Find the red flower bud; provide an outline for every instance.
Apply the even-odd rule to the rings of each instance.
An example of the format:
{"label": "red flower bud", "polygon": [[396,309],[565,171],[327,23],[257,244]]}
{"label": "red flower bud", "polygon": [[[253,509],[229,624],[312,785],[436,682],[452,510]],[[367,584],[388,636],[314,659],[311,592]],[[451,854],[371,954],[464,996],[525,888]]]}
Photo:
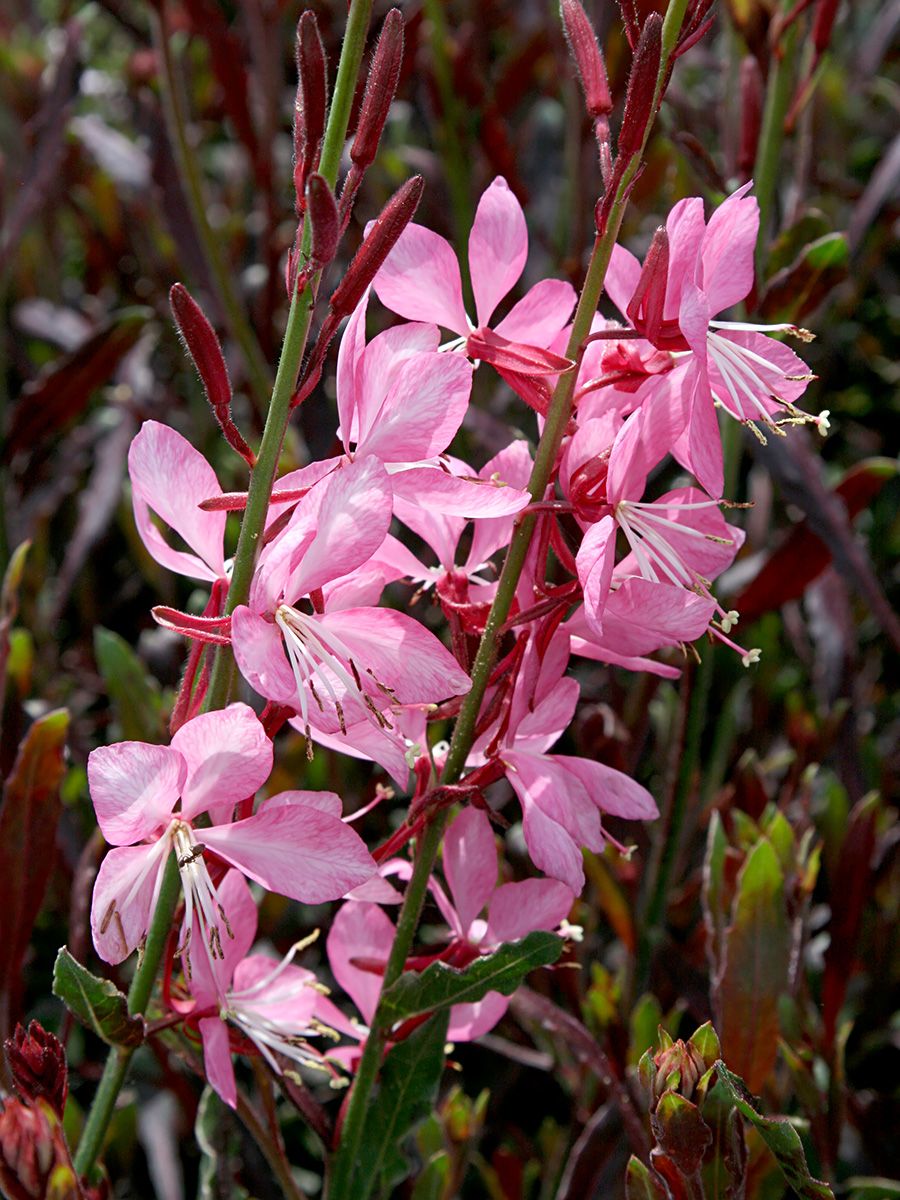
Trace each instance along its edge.
{"label": "red flower bud", "polygon": [[198,304],[182,284],[175,283],[169,293],[170,305],[176,325],[201,379],[207,399],[227,441],[252,467],[255,463],[255,456],[234,424],[231,413],[232,392],[229,375],[220,343],[211,325]]}
{"label": "red flower bud", "polygon": [[668,277],[669,253],[669,243],[666,229],[661,225],[655,233],[643,264],[638,282],[626,313],[634,328],[639,329],[654,347],[658,344],[664,321],[664,308]]}
{"label": "red flower bud", "polygon": [[653,117],[657,81],[660,68],[662,20],[660,14],[653,12],[645,21],[634,56],[628,82],[623,119],[617,145],[617,160],[624,167],[642,149],[647,128]]}
{"label": "red flower bud", "polygon": [[307,210],[311,231],[310,266],[317,271],[329,264],[335,258],[340,232],[340,223],[336,201],[328,182],[320,175],[314,172],[308,179],[306,188]]}
{"label": "red flower bud", "polygon": [[21,1025],[17,1025],[14,1034],[5,1041],[5,1049],[16,1092],[25,1103],[40,1099],[46,1100],[57,1115],[62,1118],[68,1090],[66,1057],[62,1044],[53,1034],[47,1031],[36,1021],[31,1021],[27,1031]]}
{"label": "red flower bud", "polygon": [[619,0],[619,5],[625,28],[626,38],[633,53],[640,36],[640,24],[635,0]]}
{"label": "red flower bud", "polygon": [[354,139],[350,151],[351,161],[361,170],[365,170],[374,160],[382,133],[397,86],[402,60],[404,40],[402,14],[398,8],[390,10],[385,18],[371,65]]}
{"label": "red flower bud", "polygon": [[47,1113],[41,1106],[28,1106],[14,1099],[7,1102],[0,1111],[0,1192],[11,1200],[40,1200],[46,1195],[49,1178],[57,1160],[57,1148],[54,1135]]}
{"label": "red flower bud", "polygon": [[579,0],[560,0],[560,10],[566,38],[579,75],[584,93],[588,115],[593,119],[607,115],[612,109],[612,103],[605,66],[592,26]]}
{"label": "red flower bud", "polygon": [[306,180],[317,164],[320,145],[324,134],[327,103],[327,81],[324,49],[314,13],[308,9],[302,15],[297,27],[296,58],[298,77],[294,121],[294,178],[296,211],[298,216],[302,214],[306,190]]}
{"label": "red flower bud", "polygon": [[369,230],[341,282],[331,297],[330,304],[333,314],[339,318],[353,311],[417,209],[424,189],[424,182],[421,176],[414,176],[396,192]]}
{"label": "red flower bud", "polygon": [[741,62],[739,80],[741,114],[740,119],[740,138],[736,166],[740,177],[745,181],[750,178],[755,162],[762,119],[763,81],[759,65],[755,57],[747,54]]}

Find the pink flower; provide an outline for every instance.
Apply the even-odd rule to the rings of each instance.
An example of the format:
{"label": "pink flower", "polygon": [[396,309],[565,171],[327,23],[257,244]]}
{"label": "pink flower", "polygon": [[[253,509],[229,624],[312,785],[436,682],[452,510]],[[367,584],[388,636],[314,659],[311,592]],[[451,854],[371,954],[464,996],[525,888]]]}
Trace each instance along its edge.
{"label": "pink flower", "polygon": [[527,227],[521,207],[503,177],[497,177],[481,196],[469,240],[468,255],[477,319],[473,324],[465,311],[459,267],[453,248],[443,237],[415,223],[408,225],[376,277],[374,287],[383,305],[408,319],[432,322],[460,336],[452,348],[466,344],[469,356],[494,363],[515,388],[517,375],[539,378],[567,369],[568,361],[542,348],[549,347],[565,324],[576,300],[573,288],[562,280],[544,280],[533,286],[494,328],[487,328],[497,307],[519,280],[525,265],[528,249]]}
{"label": "pink flower", "polygon": [[637,259],[622,247],[615,246],[605,285],[615,304],[653,345],[688,358],[678,380],[691,400],[689,423],[675,451],[677,459],[690,468],[710,495],[722,495],[722,456],[714,405],[755,429],[758,422],[771,432],[781,432],[779,421],[814,421],[824,433],[828,421],[802,412],[793,405],[813,377],[797,354],[765,334],[784,330],[807,340],[812,336],[790,324],[764,325],[713,320],[714,315],[731,307],[750,294],[754,277],[753,259],[759,223],[758,202],[747,194],[750,182],[726,199],[705,223],[701,198],[688,198],[675,205],[667,219],[664,237],[659,235],[642,269]]}
{"label": "pink flower", "polygon": [[[382,711],[393,704],[426,703],[468,690],[470,680],[443,645],[416,620],[390,609],[360,607],[329,610],[323,588],[363,567],[384,542],[391,517],[391,485],[381,462],[372,455],[357,459],[318,484],[298,503],[286,531],[263,552],[251,589],[248,606],[239,606],[233,614],[232,637],[236,662],[247,680],[260,694],[277,703],[294,707],[307,727],[314,706],[316,723],[324,732],[345,731],[348,725],[366,717],[385,727],[390,723]],[[302,600],[318,595],[316,602],[301,606]]]}
{"label": "pink flower", "polygon": [[602,823],[602,812],[628,819],[648,819],[658,816],[658,808],[648,791],[625,774],[605,765],[585,758],[547,753],[572,721],[580,692],[576,679],[564,677],[569,655],[569,635],[560,632],[542,649],[538,633],[534,633],[524,653],[509,707],[476,743],[469,764],[477,766],[496,758],[522,805],[524,838],[531,858],[538,868],[580,894],[584,884],[581,846],[599,852],[610,838]]}
{"label": "pink flower", "polygon": [[[322,996],[314,973],[292,963],[301,944],[295,945],[281,961],[262,954],[249,954],[257,929],[257,910],[246,881],[238,871],[228,870],[218,889],[219,903],[232,936],[223,941],[222,955],[213,968],[203,956],[198,957],[189,981],[193,1002],[173,1001],[174,1006],[199,1026],[207,1080],[223,1101],[234,1109],[238,1101],[232,1051],[253,1049],[263,1057],[276,1074],[282,1074],[281,1057],[299,1065],[328,1070],[322,1053],[308,1043],[307,1038],[333,1034],[315,1015]],[[204,936],[195,916],[193,938]]]}
{"label": "pink flower", "polygon": [[[99,827],[113,848],[103,861],[94,887],[91,921],[96,952],[109,963],[123,961],[145,936],[170,852],[177,855],[185,901],[185,926],[192,930],[195,911],[202,928],[204,950],[211,959],[221,958],[224,948],[222,907],[205,858],[209,851],[268,889],[311,904],[340,897],[376,873],[375,864],[360,838],[340,818],[341,801],[331,793],[286,792],[268,800],[253,817],[228,823],[235,804],[255,793],[271,772],[273,747],[256,715],[244,704],[232,704],[226,709],[197,716],[180,727],[169,747],[128,741],[93,750],[88,761],[88,779]],[[199,830],[194,821],[208,812],[212,825]]]}

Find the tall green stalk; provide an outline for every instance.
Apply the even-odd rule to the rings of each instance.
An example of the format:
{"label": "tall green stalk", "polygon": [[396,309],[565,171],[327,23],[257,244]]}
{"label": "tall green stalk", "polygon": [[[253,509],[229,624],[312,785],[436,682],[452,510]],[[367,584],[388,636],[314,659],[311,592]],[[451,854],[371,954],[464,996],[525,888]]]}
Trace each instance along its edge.
{"label": "tall green stalk", "polygon": [[[279,458],[290,414],[290,402],[306,345],[319,275],[300,293],[293,296],[274,387],[256,465],[252,474],[227,601],[228,613],[246,600],[261,540]],[[320,173],[334,187],[364,49],[373,0],[352,0],[320,160]],[[170,855],[144,949],[129,991],[129,1011],[136,1014],[146,1012],[180,895],[180,883],[175,856]],[[117,1047],[111,1050],[73,1162],[80,1175],[91,1169],[98,1156],[131,1060],[132,1049]],[[207,711],[225,706],[229,699],[234,661],[227,647],[219,647],[206,700]],[[303,247],[308,248],[309,229],[304,229]]]}
{"label": "tall green stalk", "polygon": [[760,220],[756,252],[756,278],[761,281],[764,262],[764,253],[769,239],[784,135],[784,123],[793,92],[796,56],[798,47],[799,25],[795,20],[780,44],[774,49],[766,91],[762,122],[754,170],[754,188],[759,207]]}

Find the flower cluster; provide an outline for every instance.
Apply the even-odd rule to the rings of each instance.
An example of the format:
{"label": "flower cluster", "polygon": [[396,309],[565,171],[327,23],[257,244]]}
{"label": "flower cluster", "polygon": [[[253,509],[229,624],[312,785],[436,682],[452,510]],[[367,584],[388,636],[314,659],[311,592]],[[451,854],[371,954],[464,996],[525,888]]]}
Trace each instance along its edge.
{"label": "flower cluster", "polygon": [[[155,619],[203,646],[231,646],[248,702],[204,712],[208,675],[192,656],[169,747],[127,742],[94,751],[88,764],[91,792],[101,830],[111,846],[94,889],[92,926],[96,951],[110,963],[124,960],[146,935],[167,862],[174,853],[184,893],[180,932],[171,944],[182,973],[167,975],[166,1001],[202,1041],[209,1081],[229,1104],[237,1103],[232,1052],[257,1053],[278,1073],[291,1061],[328,1071],[353,1070],[373,1016],[395,929],[383,906],[396,903],[411,870],[405,853],[437,804],[463,802],[445,837],[441,873],[429,886],[446,927],[443,942],[409,966],[439,961],[458,967],[534,930],[563,929],[584,883],[582,851],[617,846],[607,818],[653,819],[657,806],[646,788],[608,764],[553,750],[575,715],[581,691],[571,661],[582,658],[670,677],[679,674],[671,653],[707,635],[735,649],[747,666],[758,656],[729,636],[739,616],[715,599],[712,581],[734,561],[744,535],[725,519],[718,410],[765,436],[808,418],[796,405],[811,376],[802,361],[772,333],[803,331],[715,320],[750,291],[759,212],[746,186],[727,199],[707,222],[699,198],[678,203],[641,264],[621,246],[613,254],[606,286],[624,324],[596,315],[586,342],[570,345],[575,292],[559,279],[539,281],[498,321],[495,314],[524,271],[528,247],[524,215],[509,186],[498,177],[479,202],[468,248],[476,320],[466,313],[458,261],[447,241],[409,222],[348,316],[337,356],[338,454],[277,480],[247,600],[227,612],[226,516],[244,500],[223,493],[212,467],[177,431],[148,420],[132,443],[129,464],[136,526],[149,553],[163,566],[210,586],[209,602],[200,616],[159,606]],[[410,797],[407,820],[388,843],[372,851],[348,823],[338,794],[295,790],[263,795],[273,765],[273,738],[286,720],[314,746],[377,762]],[[482,466],[447,454],[465,418],[475,370],[493,370],[543,420],[557,379],[574,376],[574,410],[546,491],[531,491],[532,448],[521,436]],[[498,558],[526,513],[534,532],[480,711],[464,778],[441,789],[445,747],[429,736],[430,721],[453,716],[470,687],[471,655],[497,589]],[[343,900],[326,939],[331,974],[359,1011],[352,1018],[291,952],[282,961],[253,952],[257,903],[247,881],[306,904]],[[502,795],[517,802],[525,846],[539,876],[511,883],[492,821]],[[451,1037],[474,1038],[493,1027],[508,999],[491,992],[481,1002],[453,1009]],[[423,591],[432,595],[447,624],[447,644],[425,625],[411,601]],[[366,323],[373,294],[400,321],[368,340]],[[409,612],[382,603],[387,586],[408,602]],[[672,488],[656,482],[681,470]],[[505,778],[507,790],[484,791]]]}

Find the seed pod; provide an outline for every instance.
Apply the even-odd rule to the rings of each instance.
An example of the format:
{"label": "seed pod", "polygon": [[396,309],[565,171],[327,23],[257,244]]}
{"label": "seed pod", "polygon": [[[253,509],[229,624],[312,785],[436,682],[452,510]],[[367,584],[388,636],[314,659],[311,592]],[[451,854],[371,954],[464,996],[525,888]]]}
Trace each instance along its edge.
{"label": "seed pod", "polygon": [[374,160],[391,104],[396,91],[402,60],[404,42],[402,14],[398,8],[390,10],[385,18],[370,68],[368,80],[350,153],[351,161],[363,172]]}
{"label": "seed pod", "polygon": [[317,165],[320,146],[324,133],[327,104],[327,81],[324,49],[314,13],[308,9],[302,15],[297,27],[296,58],[298,77],[294,119],[294,172],[295,204],[297,216],[302,215],[306,191],[305,187],[307,178]]}
{"label": "seed pod", "polygon": [[335,316],[342,317],[353,311],[416,211],[424,189],[424,182],[421,176],[414,176],[396,192],[369,230],[340,284],[331,297],[330,306]]}
{"label": "seed pod", "polygon": [[647,128],[654,115],[654,105],[661,53],[662,17],[654,11],[645,21],[635,53],[628,82],[622,125],[617,144],[617,159],[624,167],[642,148]]}

